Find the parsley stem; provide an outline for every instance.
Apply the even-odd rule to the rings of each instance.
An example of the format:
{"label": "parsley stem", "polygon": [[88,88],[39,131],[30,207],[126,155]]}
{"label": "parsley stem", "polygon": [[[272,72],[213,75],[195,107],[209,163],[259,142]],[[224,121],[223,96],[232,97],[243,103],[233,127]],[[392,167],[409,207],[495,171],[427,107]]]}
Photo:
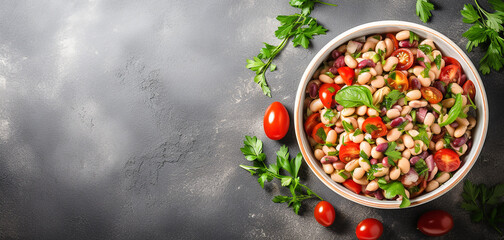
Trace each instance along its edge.
{"label": "parsley stem", "polygon": [[314,1],[317,3],[324,4],[325,5],[337,7],[339,5],[330,3],[319,1]]}
{"label": "parsley stem", "polygon": [[316,192],[311,191],[311,189],[304,185],[300,183],[298,184],[308,190],[310,190],[313,194],[314,195],[318,198],[323,201],[323,200],[320,196],[315,193]]}

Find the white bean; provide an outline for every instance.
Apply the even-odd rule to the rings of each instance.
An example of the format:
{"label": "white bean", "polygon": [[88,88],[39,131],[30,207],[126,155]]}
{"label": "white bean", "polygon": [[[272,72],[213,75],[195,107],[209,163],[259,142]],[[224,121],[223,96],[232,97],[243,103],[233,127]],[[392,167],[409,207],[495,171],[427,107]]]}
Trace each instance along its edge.
{"label": "white bean", "polygon": [[364,160],[363,158],[359,158],[359,164],[361,169],[362,169],[366,172],[368,172],[371,168],[371,167],[368,161]]}
{"label": "white bean", "polygon": [[366,179],[368,178],[355,179],[357,178],[354,177],[352,178],[354,182],[360,185],[364,185],[363,186],[368,184],[370,182]]}
{"label": "white bean", "polygon": [[413,138],[409,135],[407,134],[403,134],[402,137],[403,142],[406,148],[410,148],[414,147],[414,142]]}
{"label": "white bean", "polygon": [[377,74],[373,76],[383,77],[381,76],[383,72],[383,67],[380,61],[378,62],[377,62],[374,68],[374,69],[376,73]]}
{"label": "white bean", "polygon": [[376,151],[376,147],[372,147],[371,152],[371,154],[372,158],[379,159],[383,158],[383,153],[381,152]]}
{"label": "white bean", "polygon": [[320,74],[319,76],[319,80],[325,83],[334,83],[333,77],[332,79],[330,76],[329,76],[325,74]]}
{"label": "white bean", "polygon": [[337,84],[345,84],[345,83],[342,77],[340,76],[342,75],[339,75],[335,77],[334,82]]}
{"label": "white bean", "polygon": [[431,132],[434,134],[440,134],[441,132],[441,126],[440,128],[439,124],[435,123],[431,125]]}
{"label": "white bean", "polygon": [[321,150],[323,149],[315,149],[314,154],[316,159],[320,161],[325,155],[325,153]]}
{"label": "white bean", "polygon": [[405,158],[401,158],[397,163],[397,167],[400,169],[403,174],[405,174],[409,172],[410,168],[410,164],[409,160]]}
{"label": "white bean", "polygon": [[387,58],[385,63],[383,67],[383,70],[387,72],[389,72],[394,66],[398,64],[398,58],[393,56]]}
{"label": "white bean", "polygon": [[409,114],[411,112],[412,108],[413,107],[408,106],[404,106],[401,112],[401,116],[405,116]]}
{"label": "white bean", "polygon": [[378,169],[373,175],[373,176],[378,177],[382,177],[386,175],[388,175],[389,171],[389,167],[382,167]]}
{"label": "white bean", "polygon": [[399,110],[395,109],[391,109],[387,111],[386,114],[389,119],[394,119],[400,116],[401,114]]}
{"label": "white bean", "polygon": [[426,39],[422,41],[422,43],[421,41],[419,45],[425,45],[423,44],[427,45],[431,46],[431,47],[434,51],[436,48],[435,44],[434,44],[433,40],[429,39]]}
{"label": "white bean", "polygon": [[439,186],[439,182],[435,181],[437,180],[433,180],[428,183],[426,188],[425,189],[426,192],[430,192],[438,188]]}
{"label": "white bean", "polygon": [[371,78],[371,76],[372,76],[370,72],[364,72],[366,73],[362,73],[358,75],[357,79],[357,83],[361,84],[362,85],[367,84]]}
{"label": "white bean", "polygon": [[327,133],[326,142],[333,144],[335,144],[337,139],[337,134],[335,130],[331,130]]}
{"label": "white bean", "polygon": [[353,159],[355,160],[352,160],[345,165],[345,170],[349,172],[353,171],[355,168],[359,167],[358,159]]}
{"label": "white bean", "polygon": [[353,107],[348,107],[350,108],[345,108],[341,111],[341,115],[347,117],[351,115],[355,112],[355,108]]}
{"label": "white bean", "polygon": [[384,76],[377,76],[376,79],[371,81],[371,86],[373,86],[375,88],[380,88],[384,86],[385,85],[385,81],[383,77]]}
{"label": "white bean", "polygon": [[463,93],[463,90],[461,86],[456,83],[452,83],[451,86],[451,92],[454,94]]}
{"label": "white bean", "polygon": [[[338,183],[342,183],[346,181],[346,178],[348,178],[349,176],[349,174],[345,172],[342,172],[336,171],[331,174],[331,179],[336,182]],[[347,177],[345,178],[346,177],[344,177],[340,175],[344,175]]]}
{"label": "white bean", "polygon": [[353,173],[353,177],[356,179],[360,179],[365,175],[366,171],[360,167],[358,167],[354,169]]}
{"label": "white bean", "polygon": [[385,57],[388,57],[393,53],[394,49],[394,45],[393,41],[389,38],[387,38],[383,41],[385,41],[386,49],[386,53]]}
{"label": "white bean", "polygon": [[310,110],[315,113],[316,112],[320,111],[324,106],[321,100],[319,99],[321,98],[318,98],[314,100],[310,103]]}
{"label": "white bean", "polygon": [[347,66],[353,69],[355,69],[356,68],[358,63],[357,62],[351,55],[347,55],[344,57],[344,61]]}
{"label": "white bean", "polygon": [[400,177],[401,171],[400,169],[396,167],[392,167],[390,171],[389,176],[391,180],[396,180]]}
{"label": "white bean", "polygon": [[431,85],[432,81],[433,80],[429,77],[430,78],[424,78],[424,77],[420,75],[419,77],[418,75],[418,79],[423,87],[427,87]]}
{"label": "white bean", "polygon": [[360,150],[365,152],[364,153],[368,156],[372,155],[371,154],[371,145],[366,141],[364,141],[360,143]]}
{"label": "white bean", "polygon": [[433,114],[429,112],[430,113],[427,113],[424,119],[424,124],[430,127],[434,122],[435,121],[435,117],[434,114]]}
{"label": "white bean", "polygon": [[442,184],[449,180],[450,176],[451,175],[447,172],[441,172],[441,173],[435,180],[441,184]]}
{"label": "white bean", "polygon": [[408,101],[413,100],[417,100],[421,98],[422,96],[420,90],[411,90],[413,91],[409,91],[406,95],[406,98]]}
{"label": "white bean", "polygon": [[396,141],[401,135],[401,131],[400,131],[396,128],[392,128],[387,134],[387,140],[390,142]]}
{"label": "white bean", "polygon": [[396,38],[398,41],[405,40],[409,39],[410,37],[410,31],[408,30],[405,30],[401,31],[396,34]]}
{"label": "white bean", "polygon": [[324,172],[327,174],[332,174],[334,171],[334,166],[333,168],[332,164],[322,164]]}
{"label": "white bean", "polygon": [[453,134],[455,138],[457,138],[461,137],[465,134],[467,130],[467,126],[461,125],[459,126],[458,126],[454,132],[454,134]]}
{"label": "white bean", "polygon": [[362,105],[362,106],[357,107],[356,111],[357,115],[361,116],[365,115],[367,111],[367,107],[366,105]]}
{"label": "white bean", "polygon": [[376,191],[379,187],[379,186],[377,182],[378,181],[371,181],[371,183],[370,181],[366,187],[366,191],[371,191],[369,192]]}

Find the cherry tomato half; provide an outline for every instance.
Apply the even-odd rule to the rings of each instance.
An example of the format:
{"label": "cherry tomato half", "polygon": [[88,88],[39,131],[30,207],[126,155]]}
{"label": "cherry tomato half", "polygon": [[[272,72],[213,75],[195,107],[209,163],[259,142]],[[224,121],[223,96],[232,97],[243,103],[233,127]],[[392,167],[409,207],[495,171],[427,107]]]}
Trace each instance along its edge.
{"label": "cherry tomato half", "polygon": [[351,84],[352,86],[355,76],[355,72],[352,68],[348,67],[339,67],[337,71],[342,78],[346,85],[350,86]]}
{"label": "cherry tomato half", "polygon": [[347,163],[354,159],[359,158],[360,150],[360,145],[351,141],[348,141],[341,145],[339,154],[340,160],[341,161],[345,163]]}
{"label": "cherry tomato half", "polygon": [[450,65],[449,65],[442,68],[441,71],[439,79],[447,84],[455,82],[459,82],[461,75],[461,68],[458,66],[454,64]]}
{"label": "cherry tomato half", "polygon": [[359,223],[357,226],[356,231],[356,235],[359,240],[375,240],[379,238],[382,235],[383,231],[383,225],[379,220],[372,218],[367,218]]}
{"label": "cherry tomato half", "polygon": [[443,98],[442,92],[433,87],[422,87],[421,89],[421,93],[424,99],[425,98],[429,103],[434,104],[439,103]]}
{"label": "cherry tomato half", "polygon": [[323,226],[327,227],[333,224],[335,219],[335,210],[334,208],[329,202],[325,201],[321,201],[315,206],[314,216],[317,222]]}
{"label": "cherry tomato half", "polygon": [[319,123],[321,122],[320,115],[320,113],[313,113],[305,120],[304,125],[305,132],[308,134],[310,134],[313,132],[313,128]]}
{"label": "cherry tomato half", "polygon": [[325,83],[320,86],[319,92],[319,96],[323,104],[326,108],[332,108],[336,105],[336,101],[334,99],[334,95],[342,88],[338,85],[333,83]]}
{"label": "cherry tomato half", "polygon": [[[331,129],[330,127],[326,127],[324,123],[319,123],[313,128],[311,136],[316,142],[321,144],[325,144],[325,139],[327,134]],[[325,136],[325,137],[323,136],[324,134]],[[321,128],[322,130],[320,130]],[[323,134],[322,132],[323,131]]]}
{"label": "cherry tomato half", "polygon": [[474,101],[475,99],[476,90],[474,85],[472,81],[470,80],[468,80],[464,83],[463,88],[463,93],[468,95],[471,99],[472,100]]}
{"label": "cherry tomato half", "polygon": [[[363,123],[362,126],[365,132],[369,133],[368,130],[368,129],[372,129],[374,130],[370,133],[372,137],[372,138],[376,138],[387,135],[387,131],[388,133],[386,125],[385,125],[380,117],[369,117],[371,118],[367,118]],[[374,125],[372,126],[366,127],[368,126],[366,125]]]}
{"label": "cherry tomato half", "polygon": [[399,61],[396,67],[397,70],[406,70],[410,68],[413,64],[415,60],[412,51],[406,48],[402,48],[395,50],[392,54],[392,56],[398,57]]}
{"label": "cherry tomato half", "polygon": [[346,181],[342,183],[346,188],[358,194],[362,191],[362,186],[356,183],[351,179],[344,180]]}
{"label": "cherry tomato half", "polygon": [[455,59],[451,57],[450,57],[445,56],[441,58],[445,61],[445,66],[452,65],[452,64],[458,66],[461,70],[461,64]]}
{"label": "cherry tomato half", "polygon": [[398,41],[395,37],[395,35],[390,33],[388,33],[387,35],[386,33],[386,38],[388,38],[392,40],[394,47],[393,51],[394,49],[394,51],[399,48]]}
{"label": "cherry tomato half", "polygon": [[287,133],[289,128],[290,122],[289,114],[284,106],[279,102],[273,102],[266,110],[263,120],[263,124],[264,130],[268,138],[275,140],[279,140],[283,138]]}
{"label": "cherry tomato half", "polygon": [[440,210],[432,210],[423,214],[419,219],[417,223],[417,227],[420,231],[426,235],[431,236],[441,236],[448,233],[452,229],[454,225],[453,217],[447,212]]}
{"label": "cherry tomato half", "polygon": [[404,92],[408,90],[409,88],[409,81],[406,75],[401,71],[394,71],[390,73],[389,74],[387,80],[388,84],[393,88],[402,92]]}
{"label": "cherry tomato half", "polygon": [[444,148],[439,150],[434,154],[434,160],[439,170],[445,172],[452,172],[458,169],[461,163],[459,156],[456,152],[450,149]]}

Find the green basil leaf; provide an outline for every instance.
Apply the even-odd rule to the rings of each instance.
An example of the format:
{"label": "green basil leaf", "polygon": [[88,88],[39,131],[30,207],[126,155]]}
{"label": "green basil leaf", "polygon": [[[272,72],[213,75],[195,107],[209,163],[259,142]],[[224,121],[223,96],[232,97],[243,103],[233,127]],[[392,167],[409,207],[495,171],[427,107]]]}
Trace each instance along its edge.
{"label": "green basil leaf", "polygon": [[377,107],[373,105],[372,100],[373,100],[372,95],[369,89],[363,86],[357,86],[353,85],[355,86],[350,86],[343,88],[336,93],[335,98],[336,102],[344,107],[356,107],[360,106],[365,105],[378,111],[381,111]]}
{"label": "green basil leaf", "polygon": [[458,93],[455,98],[455,102],[454,104],[448,113],[448,118],[443,122],[438,125],[441,127],[445,126],[454,122],[460,114],[460,113],[462,109],[462,98],[460,93]]}

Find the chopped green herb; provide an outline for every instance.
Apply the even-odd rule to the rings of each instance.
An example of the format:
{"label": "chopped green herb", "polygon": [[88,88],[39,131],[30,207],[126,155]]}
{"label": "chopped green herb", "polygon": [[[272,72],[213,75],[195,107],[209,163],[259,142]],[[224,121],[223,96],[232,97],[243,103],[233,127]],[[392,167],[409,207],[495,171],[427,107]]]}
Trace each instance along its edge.
{"label": "chopped green herb", "polygon": [[323,117],[329,121],[331,121],[336,115],[331,109],[327,109],[323,116]]}
{"label": "chopped green herb", "polygon": [[399,91],[394,89],[390,93],[385,96],[383,103],[387,110],[391,109],[392,106],[401,98],[405,96],[405,94]]}
{"label": "chopped green herb", "polygon": [[328,154],[328,156],[338,156],[339,155],[339,151],[329,151]]}
{"label": "chopped green herb", "polygon": [[332,78],[335,78],[335,75],[331,72],[326,72],[325,74]]}
{"label": "chopped green herb", "polygon": [[359,156],[366,160],[370,159],[369,158],[369,156],[362,150],[361,150],[359,155],[361,155]]}
{"label": "chopped green herb", "polygon": [[330,93],[334,93],[336,90],[332,87],[328,87],[330,88],[327,88]]}
{"label": "chopped green herb", "polygon": [[421,44],[423,45],[419,45],[418,48],[420,50],[427,55],[432,54],[433,49],[430,45],[426,44]]}
{"label": "chopped green herb", "polygon": [[409,42],[412,43],[416,40],[417,41],[419,40],[419,36],[415,33],[411,31],[410,32]]}
{"label": "chopped green herb", "polygon": [[367,133],[371,134],[372,132],[378,130],[378,127],[376,125],[372,124],[367,124],[365,127]]}
{"label": "chopped green herb", "polygon": [[365,67],[367,68],[363,68],[360,72],[359,70],[358,76],[359,75],[366,72],[370,72],[370,68],[369,67]]}
{"label": "chopped green herb", "polygon": [[357,136],[361,134],[363,134],[362,130],[358,128],[358,130],[357,128],[353,134],[354,137]]}
{"label": "chopped green herb", "polygon": [[438,70],[442,69],[441,68],[441,55],[437,55],[435,59],[434,60],[435,63]]}
{"label": "chopped green herb", "polygon": [[389,142],[388,145],[388,147],[385,152],[385,155],[389,157],[390,160],[396,161],[402,158],[401,152],[395,150],[397,146],[398,145],[394,142]]}
{"label": "chopped green herb", "polygon": [[393,198],[398,195],[402,195],[402,201],[400,205],[400,208],[404,208],[409,206],[410,202],[405,192],[405,189],[402,183],[398,181],[393,181],[389,183],[382,183],[386,180],[380,181],[383,179],[379,179],[381,180],[378,180],[379,187],[384,190],[384,194],[385,198],[389,199]]}
{"label": "chopped green herb", "polygon": [[323,140],[321,141],[324,141],[325,143],[325,141],[327,137],[327,136],[323,128],[322,127],[318,129],[316,133],[316,137],[317,136]]}
{"label": "chopped green herb", "polygon": [[428,21],[431,16],[432,16],[431,11],[434,10],[434,5],[427,0],[417,0],[416,5],[416,14],[420,19],[422,21],[425,23]]}

